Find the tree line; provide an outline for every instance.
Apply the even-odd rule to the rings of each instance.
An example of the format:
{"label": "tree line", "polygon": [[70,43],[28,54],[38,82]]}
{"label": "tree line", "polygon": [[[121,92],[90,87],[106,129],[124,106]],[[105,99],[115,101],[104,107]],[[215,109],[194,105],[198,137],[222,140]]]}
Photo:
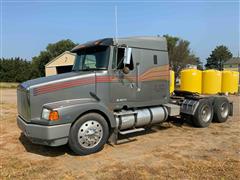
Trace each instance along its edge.
{"label": "tree line", "polygon": [[[40,52],[39,55],[33,57],[31,61],[28,61],[19,57],[13,58],[0,58],[0,82],[22,82],[27,80],[45,76],[45,65],[50,61],[62,53],[70,50],[78,44],[68,39],[66,40],[62,40],[55,43],[51,43],[47,45],[46,49]],[[171,69],[175,71],[177,77],[181,71],[187,64],[196,65],[199,69],[203,69],[203,64],[199,58],[192,51],[190,47],[190,42],[181,38],[168,35],[163,35],[167,40],[167,44],[168,48],[170,65]],[[233,56],[229,49],[226,46],[222,45],[216,47],[211,53],[207,59],[207,62],[205,66],[206,69],[215,69],[222,70],[224,61],[225,62]]]}
{"label": "tree line", "polygon": [[31,71],[32,71],[32,63],[24,59],[17,57],[16,58],[4,59],[6,58],[1,58],[0,63],[0,81],[3,82],[22,82],[31,79],[32,77]]}
{"label": "tree line", "polygon": [[71,40],[67,39],[68,40],[62,40],[52,44],[51,43],[47,46],[45,50],[41,51],[38,56],[33,57],[31,61],[28,61],[19,57],[6,59],[8,58],[1,58],[0,61],[0,82],[22,82],[27,80],[45,76],[45,64],[46,64],[53,59],[64,52],[70,50],[78,44],[73,43]]}

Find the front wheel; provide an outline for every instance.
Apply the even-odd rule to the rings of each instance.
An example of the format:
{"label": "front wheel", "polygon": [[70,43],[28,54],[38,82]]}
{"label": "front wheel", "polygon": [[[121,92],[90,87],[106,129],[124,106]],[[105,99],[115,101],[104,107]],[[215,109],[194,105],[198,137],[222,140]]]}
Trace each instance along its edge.
{"label": "front wheel", "polygon": [[85,155],[97,152],[101,150],[107,141],[109,133],[109,130],[108,125],[106,121],[100,114],[94,113],[91,113],[84,115],[77,120],[73,125],[70,130],[69,139],[69,145],[72,150],[77,154],[81,155]]}
{"label": "front wheel", "polygon": [[199,102],[199,106],[198,106],[194,115],[193,116],[193,122],[194,126],[203,128],[204,127],[208,127],[211,122],[212,122],[213,116],[213,108],[211,102],[207,99],[201,99]]}

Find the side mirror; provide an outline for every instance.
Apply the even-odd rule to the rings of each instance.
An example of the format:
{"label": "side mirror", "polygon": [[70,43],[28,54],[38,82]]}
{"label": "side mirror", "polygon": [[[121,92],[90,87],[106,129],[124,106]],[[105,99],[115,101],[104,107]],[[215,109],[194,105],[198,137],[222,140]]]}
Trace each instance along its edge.
{"label": "side mirror", "polygon": [[129,47],[125,48],[124,55],[124,59],[123,63],[126,64],[130,64],[131,56],[132,52],[132,48],[127,48]]}
{"label": "side mirror", "polygon": [[124,74],[128,74],[130,71],[130,70],[126,65],[122,70]]}

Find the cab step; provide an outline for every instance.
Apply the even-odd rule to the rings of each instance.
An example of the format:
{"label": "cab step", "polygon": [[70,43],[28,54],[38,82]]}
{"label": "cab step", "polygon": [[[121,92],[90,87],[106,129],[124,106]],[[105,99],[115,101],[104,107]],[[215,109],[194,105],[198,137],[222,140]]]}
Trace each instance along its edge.
{"label": "cab step", "polygon": [[144,128],[136,128],[134,129],[122,131],[119,131],[119,134],[124,135],[137,132],[143,131],[146,129]]}

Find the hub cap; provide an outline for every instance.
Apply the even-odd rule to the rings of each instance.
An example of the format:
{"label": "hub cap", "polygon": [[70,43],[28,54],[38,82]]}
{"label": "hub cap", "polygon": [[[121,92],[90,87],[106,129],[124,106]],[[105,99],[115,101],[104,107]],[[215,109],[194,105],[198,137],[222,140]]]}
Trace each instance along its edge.
{"label": "hub cap", "polygon": [[79,144],[85,148],[92,148],[96,146],[101,140],[103,136],[103,130],[102,125],[98,122],[94,120],[89,120],[82,124],[82,125],[79,129],[78,136],[78,140]]}
{"label": "hub cap", "polygon": [[209,106],[208,105],[204,105],[202,109],[201,114],[202,119],[204,122],[208,122],[210,120],[211,116],[211,110]]}
{"label": "hub cap", "polygon": [[223,103],[221,106],[221,116],[224,118],[228,116],[228,110],[229,112],[228,107],[227,103]]}

